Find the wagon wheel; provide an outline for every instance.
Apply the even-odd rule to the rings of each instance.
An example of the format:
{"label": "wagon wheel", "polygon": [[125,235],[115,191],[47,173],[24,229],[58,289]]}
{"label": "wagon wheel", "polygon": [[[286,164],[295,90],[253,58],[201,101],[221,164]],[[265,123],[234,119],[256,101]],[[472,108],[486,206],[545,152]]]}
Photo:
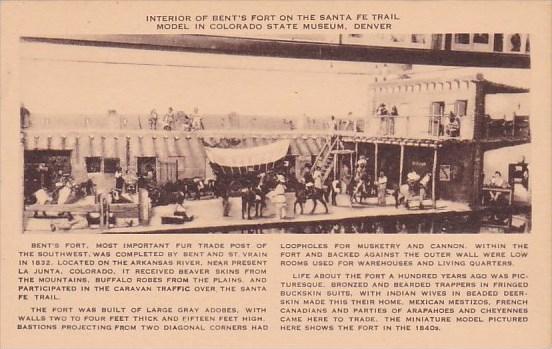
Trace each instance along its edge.
{"label": "wagon wheel", "polygon": [[238,180],[232,180],[230,183],[228,188],[231,193],[235,195],[235,194],[239,193],[242,187],[241,182]]}

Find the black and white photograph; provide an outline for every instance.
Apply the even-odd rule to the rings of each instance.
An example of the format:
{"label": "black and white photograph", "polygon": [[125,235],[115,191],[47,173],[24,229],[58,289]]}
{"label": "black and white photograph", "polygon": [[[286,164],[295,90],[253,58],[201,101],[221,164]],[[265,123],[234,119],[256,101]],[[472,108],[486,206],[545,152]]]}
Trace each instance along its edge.
{"label": "black and white photograph", "polygon": [[531,229],[531,91],[530,36],[524,33],[331,34],[217,36],[188,34],[24,36],[20,37],[20,115],[23,188],[23,234],[183,234],[206,233],[268,234],[288,233],[303,234],[391,233],[398,234],[530,233]]}

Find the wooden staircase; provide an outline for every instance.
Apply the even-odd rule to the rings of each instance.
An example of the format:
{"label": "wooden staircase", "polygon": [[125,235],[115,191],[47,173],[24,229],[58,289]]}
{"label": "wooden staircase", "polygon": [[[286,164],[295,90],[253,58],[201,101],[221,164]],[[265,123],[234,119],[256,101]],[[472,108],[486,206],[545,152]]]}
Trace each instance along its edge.
{"label": "wooden staircase", "polygon": [[322,175],[322,183],[324,183],[332,173],[334,169],[334,163],[336,154],[333,151],[341,147],[342,147],[342,143],[339,138],[340,137],[336,137],[333,141],[329,137],[321,149],[314,162],[314,167],[320,167]]}

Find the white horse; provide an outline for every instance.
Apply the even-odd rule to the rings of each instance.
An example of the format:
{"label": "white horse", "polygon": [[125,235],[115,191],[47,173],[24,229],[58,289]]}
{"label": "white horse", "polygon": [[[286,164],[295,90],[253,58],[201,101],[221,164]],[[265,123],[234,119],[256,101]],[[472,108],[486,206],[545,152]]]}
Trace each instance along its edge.
{"label": "white horse", "polygon": [[409,203],[414,200],[419,199],[421,204],[422,199],[420,195],[419,184],[418,182],[410,184],[404,184],[400,186],[394,193],[396,204],[395,206],[397,207],[404,202],[406,208],[409,208]]}

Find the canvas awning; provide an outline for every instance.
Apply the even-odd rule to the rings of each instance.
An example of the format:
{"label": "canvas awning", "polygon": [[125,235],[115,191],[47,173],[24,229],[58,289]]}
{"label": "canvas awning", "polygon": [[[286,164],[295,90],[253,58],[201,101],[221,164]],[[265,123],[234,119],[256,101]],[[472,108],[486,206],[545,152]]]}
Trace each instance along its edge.
{"label": "canvas awning", "polygon": [[243,148],[221,148],[205,147],[205,150],[207,157],[211,163],[226,167],[243,167],[263,165],[275,162],[286,156],[289,148],[289,140],[282,140],[270,144],[253,147]]}

